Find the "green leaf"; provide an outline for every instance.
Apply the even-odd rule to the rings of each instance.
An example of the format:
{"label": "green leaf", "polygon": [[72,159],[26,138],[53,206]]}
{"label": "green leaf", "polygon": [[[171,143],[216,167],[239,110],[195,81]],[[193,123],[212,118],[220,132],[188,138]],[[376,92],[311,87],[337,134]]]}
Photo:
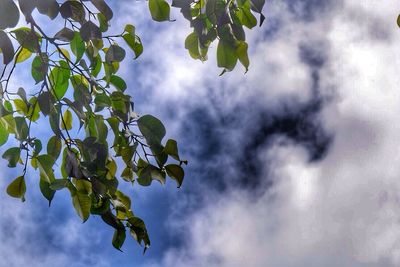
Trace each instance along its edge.
{"label": "green leaf", "polygon": [[171,156],[175,159],[179,161],[180,161],[178,149],[177,142],[175,140],[171,139],[169,139],[166,143],[164,150],[165,153]]}
{"label": "green leaf", "polygon": [[106,18],[102,13],[98,13],[97,15],[97,19],[99,22],[99,27],[101,31],[102,33],[103,31],[103,33],[108,31],[109,26],[108,22]]}
{"label": "green leaf", "polygon": [[61,140],[58,136],[52,136],[49,140],[47,146],[47,154],[53,157],[55,162],[57,160],[61,152],[62,145]]}
{"label": "green leaf", "polygon": [[185,40],[185,47],[188,51],[190,55],[193,59],[201,59],[201,57],[199,49],[199,41],[196,32],[191,32],[193,33],[189,34]]}
{"label": "green leaf", "polygon": [[91,182],[86,180],[80,179],[79,180],[74,178],[73,180],[75,184],[77,191],[88,195],[92,194],[92,184]]}
{"label": "green leaf", "polygon": [[4,145],[8,140],[9,136],[9,133],[1,121],[0,122],[0,146]]}
{"label": "green leaf", "polygon": [[74,35],[72,41],[71,39],[70,47],[72,52],[76,57],[76,61],[74,62],[78,62],[83,56],[86,49],[84,41],[83,41],[81,36],[80,33],[76,32],[74,32]]}
{"label": "green leaf", "polygon": [[37,83],[41,82],[42,81],[46,78],[47,73],[49,64],[49,59],[47,54],[43,53],[39,54],[41,55],[36,56],[32,62],[32,66],[31,71],[32,76],[36,82]]}
{"label": "green leaf", "polygon": [[[70,189],[74,187],[73,186],[70,180],[66,179],[54,179],[50,184],[50,189],[55,190],[55,191],[60,190],[66,188]],[[71,191],[74,192],[74,190]]]}
{"label": "green leaf", "polygon": [[250,62],[249,59],[247,49],[248,51],[248,46],[246,42],[242,41],[238,42],[238,45],[236,49],[236,53],[239,60],[245,68],[247,73],[249,66]]}
{"label": "green leaf", "polygon": [[36,156],[41,152],[42,148],[42,143],[39,139],[35,139],[34,142],[34,149],[33,154],[34,158]]}
{"label": "green leaf", "polygon": [[143,52],[143,46],[141,41],[139,37],[135,35],[130,33],[127,33],[123,35],[123,38],[128,45],[134,53],[135,55],[134,59],[138,58]]}
{"label": "green leaf", "polygon": [[181,187],[184,177],[184,171],[182,167],[178,165],[174,164],[170,164],[165,166],[165,169],[168,175],[169,176],[177,182],[179,188]]}
{"label": "green leaf", "polygon": [[21,141],[27,139],[29,132],[28,125],[25,119],[26,118],[20,117],[15,117],[16,129],[16,138]]}
{"label": "green leaf", "polygon": [[18,7],[16,5],[13,0],[0,0],[0,29],[12,28],[16,26],[19,20],[20,15]]}
{"label": "green leaf", "polygon": [[131,209],[131,201],[129,197],[122,192],[118,190],[115,194],[119,201],[123,203],[123,204],[128,210]]}
{"label": "green leaf", "polygon": [[160,144],[162,140],[166,133],[165,127],[164,126],[160,120],[151,115],[144,115],[139,118],[137,122],[138,124],[139,129],[149,144]]}
{"label": "green leaf", "polygon": [[29,101],[29,106],[27,114],[27,119],[33,122],[36,122],[40,117],[40,108],[39,106],[37,97],[33,96]]}
{"label": "green leaf", "polygon": [[18,147],[12,147],[5,151],[3,155],[1,157],[9,162],[8,165],[9,168],[14,168],[20,160],[21,149]]}
{"label": "green leaf", "polygon": [[148,164],[146,167],[142,168],[138,171],[138,180],[137,178],[138,183],[142,186],[147,186],[151,185],[152,181],[155,180],[159,181],[161,184],[165,184],[165,172],[162,171],[158,168],[152,165]]}
{"label": "green leaf", "polygon": [[55,179],[54,177],[53,166],[55,162],[54,158],[51,156],[46,154],[44,155],[37,156],[38,165],[41,173],[42,174],[44,179],[49,183],[51,183]]}
{"label": "green leaf", "polygon": [[69,85],[70,69],[68,64],[64,61],[60,61],[60,66],[58,66],[54,67],[52,71],[50,73],[50,83],[52,87],[53,91],[52,92],[56,97],[57,99],[61,99],[65,94],[67,90]]}
{"label": "green leaf", "polygon": [[127,85],[125,81],[120,77],[116,75],[111,75],[110,79],[110,83],[116,87],[119,90],[123,92],[124,91],[127,89]]}
{"label": "green leaf", "polygon": [[257,20],[250,10],[250,4],[247,0],[244,5],[239,9],[238,10],[236,14],[237,14],[242,25],[246,26],[247,28],[251,29],[257,25]]}
{"label": "green leaf", "polygon": [[[3,55],[3,63],[6,65],[10,63],[13,60],[14,56],[14,48],[12,43],[10,39],[4,31],[0,30],[0,51]],[[0,13],[3,11],[0,7]],[[1,14],[0,17],[1,19]],[[0,23],[1,25],[1,21]]]}
{"label": "green leaf", "polygon": [[26,27],[22,27],[12,31],[14,34],[19,44],[24,48],[25,48],[34,53],[40,51],[41,40],[41,36],[30,28]]}
{"label": "green leaf", "polygon": [[9,114],[2,117],[1,116],[1,121],[5,129],[11,134],[15,134],[16,132],[16,125],[14,117],[13,118],[12,114]]}
{"label": "green leaf", "polygon": [[79,191],[75,192],[77,193],[72,194],[72,199],[73,205],[76,211],[79,216],[83,221],[84,223],[88,219],[90,215],[90,211],[92,203],[92,200],[90,196],[86,194]]}
{"label": "green leaf", "polygon": [[137,241],[140,245],[143,242],[145,246],[144,251],[144,253],[149,246],[150,248],[150,241],[147,230],[145,224],[142,219],[141,219],[137,217],[132,217],[128,219],[129,225],[130,223],[131,234]]}
{"label": "green leaf", "polygon": [[126,237],[126,233],[125,229],[116,229],[114,233],[114,234],[112,242],[113,246],[118,250],[122,251],[121,248],[122,246],[125,241]]}
{"label": "green leaf", "polygon": [[230,45],[232,44],[227,43],[224,41],[220,40],[217,47],[217,63],[218,67],[224,68],[227,71],[232,71],[236,65],[238,58],[235,49]]}
{"label": "green leaf", "polygon": [[134,178],[133,174],[133,170],[129,167],[126,167],[121,174],[121,176],[124,180],[128,182],[132,182]]}
{"label": "green leaf", "polygon": [[164,0],[149,0],[149,7],[152,18],[156,21],[162,21],[169,20],[170,18],[170,7],[168,3]]}
{"label": "green leaf", "polygon": [[28,110],[27,103],[21,99],[15,99],[13,100],[15,108],[17,112],[23,115],[26,115]]}
{"label": "green leaf", "polygon": [[39,184],[40,190],[42,194],[49,202],[49,207],[51,204],[51,202],[55,194],[55,190],[52,190],[50,187],[50,183],[42,176],[44,175],[40,175],[40,179]]}
{"label": "green leaf", "polygon": [[400,26],[400,14],[397,18],[397,24],[399,28]]}
{"label": "green leaf", "polygon": [[102,110],[107,107],[110,107],[111,105],[111,101],[109,97],[105,94],[104,93],[96,95],[96,96],[94,100],[95,106],[96,104],[95,112],[98,112]]}
{"label": "green leaf", "polygon": [[23,202],[25,201],[26,185],[24,176],[18,176],[14,181],[10,183],[6,190],[8,195],[15,198],[20,198]]}

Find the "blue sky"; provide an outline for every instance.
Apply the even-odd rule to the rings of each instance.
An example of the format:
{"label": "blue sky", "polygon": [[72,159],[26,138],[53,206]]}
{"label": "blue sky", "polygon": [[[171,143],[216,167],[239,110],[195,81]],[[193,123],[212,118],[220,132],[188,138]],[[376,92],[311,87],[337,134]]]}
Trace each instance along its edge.
{"label": "blue sky", "polygon": [[[8,183],[19,174],[18,170],[11,170],[1,161],[0,191],[3,196],[0,203],[0,266],[82,266],[201,267],[272,266],[276,267],[349,266],[385,267],[400,266],[400,187],[399,126],[400,96],[398,75],[400,32],[395,24],[400,5],[397,1],[326,1],[304,0],[268,1],[264,10],[267,18],[263,26],[247,33],[250,46],[251,66],[247,75],[239,65],[235,71],[219,78],[215,60],[215,48],[211,49],[209,61],[202,63],[191,59],[183,47],[183,42],[190,29],[179,13],[174,13],[175,22],[159,24],[150,20],[146,2],[125,0],[114,4],[116,18],[112,23],[116,32],[126,23],[133,23],[144,43],[145,53],[136,61],[125,61],[121,73],[127,80],[139,114],[154,114],[167,125],[168,136],[179,140],[181,153],[189,162],[183,187],[178,190],[172,180],[165,187],[155,183],[150,187],[125,188],[133,200],[134,212],[146,221],[152,242],[151,248],[142,256],[142,249],[129,239],[123,247],[123,254],[111,246],[112,230],[94,217],[84,224],[76,216],[67,193],[57,193],[50,209],[38,189],[38,173],[30,172],[27,200],[24,204],[6,196],[5,189]],[[30,82],[24,69],[20,69],[14,82],[15,87],[22,85],[29,89]],[[46,128],[40,128],[41,134],[46,135]]]}

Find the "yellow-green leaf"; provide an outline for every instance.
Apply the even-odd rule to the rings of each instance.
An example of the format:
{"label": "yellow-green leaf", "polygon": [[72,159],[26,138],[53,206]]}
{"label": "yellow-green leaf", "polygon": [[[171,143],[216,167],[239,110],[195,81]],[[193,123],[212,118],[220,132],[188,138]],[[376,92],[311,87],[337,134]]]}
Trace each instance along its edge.
{"label": "yellow-green leaf", "polygon": [[19,198],[23,201],[25,201],[25,198],[24,198],[26,191],[26,185],[24,176],[18,176],[14,181],[10,183],[6,190],[8,195],[15,198]]}
{"label": "yellow-green leaf", "polygon": [[16,63],[20,63],[25,61],[31,57],[32,53],[32,52],[25,48],[22,48],[20,52],[17,55],[16,59]]}
{"label": "yellow-green leaf", "polygon": [[71,130],[72,128],[72,123],[73,119],[71,111],[68,109],[64,112],[63,116],[63,120],[60,122],[61,126],[60,124],[61,129],[66,130]]}

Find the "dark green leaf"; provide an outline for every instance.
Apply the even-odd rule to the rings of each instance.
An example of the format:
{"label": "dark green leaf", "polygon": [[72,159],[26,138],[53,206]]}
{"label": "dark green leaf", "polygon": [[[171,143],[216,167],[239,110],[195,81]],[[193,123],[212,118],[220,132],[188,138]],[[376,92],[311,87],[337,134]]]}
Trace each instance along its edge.
{"label": "dark green leaf", "polygon": [[46,178],[43,177],[43,175],[41,175],[39,184],[40,190],[42,194],[49,202],[49,207],[51,204],[51,202],[55,194],[55,191],[50,188],[50,184],[51,183],[47,182]]}
{"label": "dark green leaf", "polygon": [[[11,41],[7,35],[4,31],[0,30],[0,46],[1,52],[3,55],[3,62],[5,65],[10,63],[13,60],[14,56],[14,48]],[[0,9],[1,10],[0,12],[1,14],[2,9]],[[0,17],[1,19],[1,15]]]}
{"label": "dark green leaf", "polygon": [[34,31],[30,28],[24,27],[11,31],[14,33],[17,40],[20,45],[30,51],[34,53],[38,52],[40,49],[41,42],[41,38],[39,34]]}
{"label": "dark green leaf", "polygon": [[112,19],[113,15],[113,12],[109,6],[108,6],[104,0],[91,0],[92,4],[103,14],[108,21]]}
{"label": "dark green leaf", "polygon": [[110,63],[115,62],[121,62],[125,57],[126,53],[124,49],[117,45],[111,45],[107,51],[105,58],[106,62],[110,64]]}
{"label": "dark green leaf", "polygon": [[[69,188],[70,190],[72,183],[71,185],[71,181],[67,179],[54,179],[50,184],[50,189],[55,190],[60,190],[65,188]],[[73,193],[73,190],[72,191]]]}
{"label": "dark green leaf", "polygon": [[49,92],[45,91],[47,92],[42,92],[38,97],[38,102],[40,109],[45,116],[49,115],[54,104],[54,100],[52,96]]}
{"label": "dark green leaf", "polygon": [[40,13],[46,15],[51,19],[55,19],[59,13],[60,6],[59,5],[56,0],[40,0],[38,1],[37,2],[37,8]]}
{"label": "dark green leaf", "polygon": [[18,8],[14,2],[13,0],[0,0],[0,29],[12,28],[16,26],[19,20],[20,15],[19,12]]}
{"label": "dark green leaf", "polygon": [[85,20],[85,10],[83,6],[80,2],[76,1],[66,1],[60,6],[60,10],[61,16],[65,19],[71,18],[72,19],[82,24]]}
{"label": "dark green leaf", "polygon": [[48,60],[48,55],[44,53],[39,54],[41,55],[36,56],[32,62],[32,67],[31,72],[32,76],[36,82],[37,83],[44,80],[46,77],[48,69],[48,64],[49,58]]}
{"label": "dark green leaf", "polygon": [[74,37],[74,31],[66,27],[64,27],[64,28],[57,32],[54,37],[55,39],[60,40],[66,42],[70,42]]}
{"label": "dark green leaf", "polygon": [[114,234],[112,242],[113,246],[117,249],[121,251],[121,248],[123,244],[125,241],[126,237],[126,233],[125,229],[116,229],[114,233]]}
{"label": "dark green leaf", "polygon": [[102,110],[107,107],[110,107],[111,105],[111,101],[109,97],[105,94],[104,93],[96,95],[96,96],[94,100],[95,106],[96,104],[95,112],[101,111]]}
{"label": "dark green leaf", "polygon": [[21,149],[19,147],[15,147],[7,149],[2,156],[2,158],[8,161],[8,167],[12,168],[16,167],[17,164],[20,160]]}
{"label": "dark green leaf", "polygon": [[162,140],[166,133],[165,127],[164,126],[160,120],[151,115],[143,115],[145,116],[141,116],[137,122],[140,130],[143,135],[149,144],[160,144]]}
{"label": "dark green leaf", "polygon": [[28,136],[29,132],[28,125],[25,119],[26,118],[20,117],[15,117],[16,129],[16,137],[17,139],[23,141],[21,140],[26,140]]}
{"label": "dark green leaf", "polygon": [[166,171],[168,175],[169,176],[177,182],[178,186],[178,188],[181,187],[184,177],[184,171],[182,167],[178,165],[174,164],[170,164],[165,166]]}
{"label": "dark green leaf", "polygon": [[170,155],[171,156],[175,159],[179,161],[180,161],[178,149],[177,142],[175,140],[171,139],[169,139],[166,143],[164,150],[166,154]]}
{"label": "dark green leaf", "polygon": [[80,34],[83,40],[87,42],[91,40],[100,39],[102,38],[102,34],[100,28],[91,21],[86,21],[82,26],[80,30]]}

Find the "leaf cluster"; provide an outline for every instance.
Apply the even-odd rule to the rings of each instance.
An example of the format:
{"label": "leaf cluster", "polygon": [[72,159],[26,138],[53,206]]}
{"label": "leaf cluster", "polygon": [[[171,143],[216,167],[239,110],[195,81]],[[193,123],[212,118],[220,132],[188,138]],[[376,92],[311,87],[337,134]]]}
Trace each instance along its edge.
{"label": "leaf cluster", "polygon": [[[6,191],[10,196],[25,200],[27,171],[32,168],[38,171],[38,183],[43,196],[51,203],[58,190],[69,190],[74,209],[84,222],[92,215],[100,216],[104,222],[114,228],[115,232],[112,243],[115,248],[121,249],[128,231],[146,249],[151,244],[145,224],[133,211],[130,197],[121,191],[119,183],[126,182],[132,185],[148,186],[155,180],[164,184],[168,176],[181,187],[185,173],[181,165],[187,163],[179,157],[177,141],[171,139],[164,142],[166,131],[161,121],[151,115],[139,116],[135,111],[131,96],[126,93],[127,83],[118,74],[120,63],[126,59],[128,52],[117,42],[124,42],[131,50],[132,58],[138,58],[144,50],[141,41],[132,24],[126,25],[120,35],[106,35],[114,12],[104,0],[78,1],[71,0],[59,2],[52,0],[18,1],[18,7],[13,0],[0,0],[0,47],[5,66],[0,79],[0,145],[4,145],[12,135],[19,145],[8,148],[2,156],[10,168],[23,166],[22,174],[9,184]],[[22,88],[15,90],[9,85],[13,72],[23,62],[30,65],[30,72],[35,86],[27,92]],[[53,20],[61,20],[65,24],[54,36],[50,36],[36,22],[32,15],[34,9]],[[46,140],[35,135],[35,129],[41,123],[49,123],[53,135]],[[26,27],[15,28],[21,15],[28,22]]]}
{"label": "leaf cluster", "polygon": [[[147,249],[151,244],[145,224],[133,211],[131,198],[121,190],[120,183],[125,182],[132,185],[149,186],[155,180],[164,185],[168,176],[181,187],[185,175],[183,167],[187,162],[180,157],[177,143],[174,139],[165,140],[166,129],[160,120],[151,115],[140,116],[135,112],[132,97],[126,93],[128,86],[126,82],[119,74],[120,65],[128,56],[136,60],[143,52],[143,45],[134,25],[128,23],[119,34],[109,35],[110,22],[114,16],[113,11],[105,0],[0,0],[0,50],[4,67],[0,74],[0,146],[5,145],[11,136],[16,142],[1,155],[10,168],[22,167],[22,173],[7,186],[7,194],[25,201],[27,172],[31,168],[37,170],[40,191],[50,204],[58,190],[66,190],[70,193],[72,205],[81,219],[85,222],[92,215],[99,216],[115,230],[112,245],[120,251],[128,233]],[[151,17],[156,21],[170,21],[170,7],[177,7],[190,24],[194,31],[185,39],[185,46],[192,58],[206,60],[209,46],[217,40],[217,62],[224,72],[233,70],[239,60],[247,71],[249,65],[244,27],[251,29],[258,24],[254,14],[260,14],[260,25],[265,18],[262,12],[265,0],[173,0],[171,4],[163,0],[148,0]],[[10,84],[14,71],[20,66],[28,66],[34,86],[27,91],[22,88],[14,89]],[[53,21],[55,25],[62,25],[54,35],[49,35],[33,15],[35,11]],[[47,140],[35,135],[35,129],[44,123],[50,125],[51,135]],[[25,26],[16,28],[20,20],[26,20]]]}
{"label": "leaf cluster", "polygon": [[[202,60],[207,60],[207,56],[210,45],[216,40],[218,41],[217,50],[217,66],[223,68],[221,75],[228,71],[232,71],[235,67],[238,61],[242,64],[247,72],[250,64],[248,53],[248,45],[246,41],[245,27],[251,29],[257,25],[257,20],[254,14],[260,14],[259,23],[261,27],[266,17],[261,13],[266,0],[201,0],[197,1],[179,0],[172,0],[172,6],[179,8],[182,14],[190,23],[193,32],[188,35],[185,41],[185,47],[192,58]],[[149,0],[150,11],[152,11],[151,1],[161,3],[166,7],[165,0]],[[162,19],[170,19],[167,16]],[[152,14],[155,19],[154,10]],[[161,19],[157,15],[156,19]]]}

